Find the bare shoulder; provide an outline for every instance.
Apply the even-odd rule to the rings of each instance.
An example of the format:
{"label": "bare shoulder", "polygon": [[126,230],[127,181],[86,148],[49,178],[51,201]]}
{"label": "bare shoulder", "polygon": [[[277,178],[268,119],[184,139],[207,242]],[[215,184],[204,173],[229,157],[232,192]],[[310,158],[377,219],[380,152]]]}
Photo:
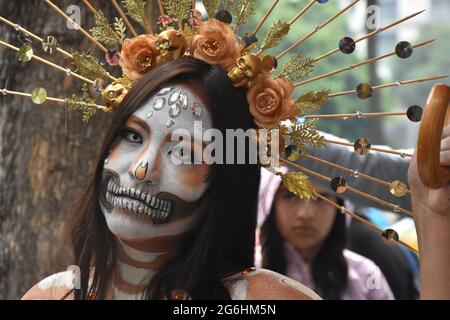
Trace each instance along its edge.
{"label": "bare shoulder", "polygon": [[273,300],[319,300],[321,299],[315,292],[298,282],[278,273],[264,269],[259,269],[248,273],[245,277],[247,281],[247,300],[266,300],[268,299]]}
{"label": "bare shoulder", "polygon": [[[22,298],[22,300],[59,300],[66,296],[70,292],[73,287],[73,272],[69,270],[51,275],[41,281],[32,287]],[[73,299],[73,293],[64,298],[69,300]]]}

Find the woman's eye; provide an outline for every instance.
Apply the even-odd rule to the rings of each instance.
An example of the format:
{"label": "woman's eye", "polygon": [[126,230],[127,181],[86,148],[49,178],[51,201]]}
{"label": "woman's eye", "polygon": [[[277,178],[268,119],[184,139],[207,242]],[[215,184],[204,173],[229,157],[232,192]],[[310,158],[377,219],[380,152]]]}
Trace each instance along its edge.
{"label": "woman's eye", "polygon": [[122,138],[132,143],[137,143],[141,144],[143,139],[142,140],[142,136],[138,133],[132,130],[128,130],[130,129],[126,130],[122,133]]}

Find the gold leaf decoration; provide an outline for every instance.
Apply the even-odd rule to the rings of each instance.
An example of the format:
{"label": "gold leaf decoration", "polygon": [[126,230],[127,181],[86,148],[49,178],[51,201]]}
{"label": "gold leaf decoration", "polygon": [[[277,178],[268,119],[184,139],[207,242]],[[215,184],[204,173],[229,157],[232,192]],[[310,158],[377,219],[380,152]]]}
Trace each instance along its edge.
{"label": "gold leaf decoration", "polygon": [[189,10],[191,9],[191,4],[192,4],[191,0],[163,0],[164,9],[170,17],[175,19],[179,22],[183,22],[183,19],[187,18]]}
{"label": "gold leaf decoration", "polygon": [[93,80],[96,79],[100,79],[108,81],[110,80],[109,76],[107,72],[99,63],[96,58],[86,53],[72,52],[73,58],[73,62],[76,67],[75,71],[83,76]]}
{"label": "gold leaf decoration", "polygon": [[300,51],[291,57],[288,62],[284,64],[281,70],[279,77],[282,77],[292,82],[297,82],[305,79],[313,71],[314,63],[313,58],[306,58],[301,61],[302,52]]}
{"label": "gold leaf decoration", "polygon": [[289,23],[284,22],[280,20],[279,20],[272,24],[267,33],[261,46],[261,50],[264,50],[272,48],[278,45],[284,36],[288,34],[290,27]]}
{"label": "gold leaf decoration", "polygon": [[222,1],[220,0],[203,0],[203,4],[207,12],[209,18],[214,18],[216,13],[219,6]]}
{"label": "gold leaf decoration", "polygon": [[95,113],[97,109],[94,99],[89,95],[89,89],[87,84],[82,84],[82,96],[78,98],[75,94],[70,97],[65,99],[66,104],[72,109],[75,110],[82,111],[82,120],[86,125]]}
{"label": "gold leaf decoration", "polygon": [[129,79],[125,76],[124,76],[120,78],[119,78],[114,81],[115,83],[122,84],[125,88],[130,89],[133,84],[133,80]]}
{"label": "gold leaf decoration", "polygon": [[[122,2],[126,10],[128,15],[135,21],[141,25],[141,26],[147,30],[147,28],[145,16],[145,7],[146,1],[142,0],[123,0]],[[157,1],[155,0],[148,0],[151,1]]]}
{"label": "gold leaf decoration", "polygon": [[295,102],[296,107],[300,109],[302,113],[316,111],[323,107],[324,104],[330,99],[329,96],[330,90],[323,90],[321,91],[310,91],[298,98]]}
{"label": "gold leaf decoration", "polygon": [[317,123],[317,119],[313,119],[312,121],[305,122],[301,125],[295,127],[294,131],[289,134],[291,142],[296,145],[300,148],[301,152],[305,152],[306,146],[309,146],[315,149],[318,149],[325,146],[324,137],[317,132],[316,127]]}
{"label": "gold leaf decoration", "polygon": [[115,17],[114,28],[114,30],[118,36],[120,40],[120,44],[122,44],[126,36],[126,28],[122,19],[123,18],[119,18]]}
{"label": "gold leaf decoration", "polygon": [[253,0],[235,0],[233,4],[233,15],[238,18],[236,18],[236,26],[246,23],[247,19],[254,13],[258,6]]}
{"label": "gold leaf decoration", "polygon": [[308,199],[306,200],[312,199],[316,200],[315,190],[308,176],[300,172],[290,171],[284,174],[279,172],[278,171],[277,175],[281,176],[283,182],[285,186],[289,191],[293,193],[301,199]]}
{"label": "gold leaf decoration", "polygon": [[[116,29],[116,24],[118,19],[116,17],[116,23],[114,24],[114,28],[110,25],[107,19],[104,14],[99,10],[95,16],[95,21],[96,27],[94,27],[90,30],[93,38],[105,45],[110,47],[112,46],[119,45],[123,42],[122,33],[118,33]],[[126,31],[124,29],[123,33]],[[123,21],[122,24],[123,26]]]}
{"label": "gold leaf decoration", "polygon": [[195,34],[195,29],[192,29],[190,25],[188,24],[183,24],[182,28],[179,30],[183,35],[186,40],[187,43],[191,43],[191,41],[193,37]]}

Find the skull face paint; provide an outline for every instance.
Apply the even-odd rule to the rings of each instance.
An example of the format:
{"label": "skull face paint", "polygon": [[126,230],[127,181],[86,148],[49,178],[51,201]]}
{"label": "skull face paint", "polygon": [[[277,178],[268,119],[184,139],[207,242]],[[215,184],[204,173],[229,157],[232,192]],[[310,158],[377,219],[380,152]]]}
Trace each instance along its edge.
{"label": "skull face paint", "polygon": [[[200,121],[205,130],[212,128],[212,120],[204,103],[192,87],[184,84],[163,87],[127,120],[122,131],[113,144],[109,155],[104,165],[102,186],[100,192],[100,205],[109,228],[119,239],[130,240],[148,239],[153,237],[177,235],[189,229],[196,218],[195,212],[209,184],[209,179],[204,178],[210,174],[210,167],[205,164],[179,164],[173,161],[172,148],[180,146],[180,141],[172,141],[172,133],[176,130],[182,129],[190,134],[191,140],[182,142],[190,145],[185,150],[203,149],[204,145],[201,137],[194,134],[194,121]],[[202,113],[194,115],[190,110],[192,105],[200,106]]]}

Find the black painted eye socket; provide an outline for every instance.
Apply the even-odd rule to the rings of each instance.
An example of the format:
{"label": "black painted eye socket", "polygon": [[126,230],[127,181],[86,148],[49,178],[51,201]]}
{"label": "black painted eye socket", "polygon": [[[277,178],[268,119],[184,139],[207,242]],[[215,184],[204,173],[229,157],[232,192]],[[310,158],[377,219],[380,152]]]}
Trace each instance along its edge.
{"label": "black painted eye socket", "polygon": [[121,133],[121,137],[131,143],[135,143],[142,144],[143,140],[142,136],[138,133],[132,130],[128,129],[126,129]]}

